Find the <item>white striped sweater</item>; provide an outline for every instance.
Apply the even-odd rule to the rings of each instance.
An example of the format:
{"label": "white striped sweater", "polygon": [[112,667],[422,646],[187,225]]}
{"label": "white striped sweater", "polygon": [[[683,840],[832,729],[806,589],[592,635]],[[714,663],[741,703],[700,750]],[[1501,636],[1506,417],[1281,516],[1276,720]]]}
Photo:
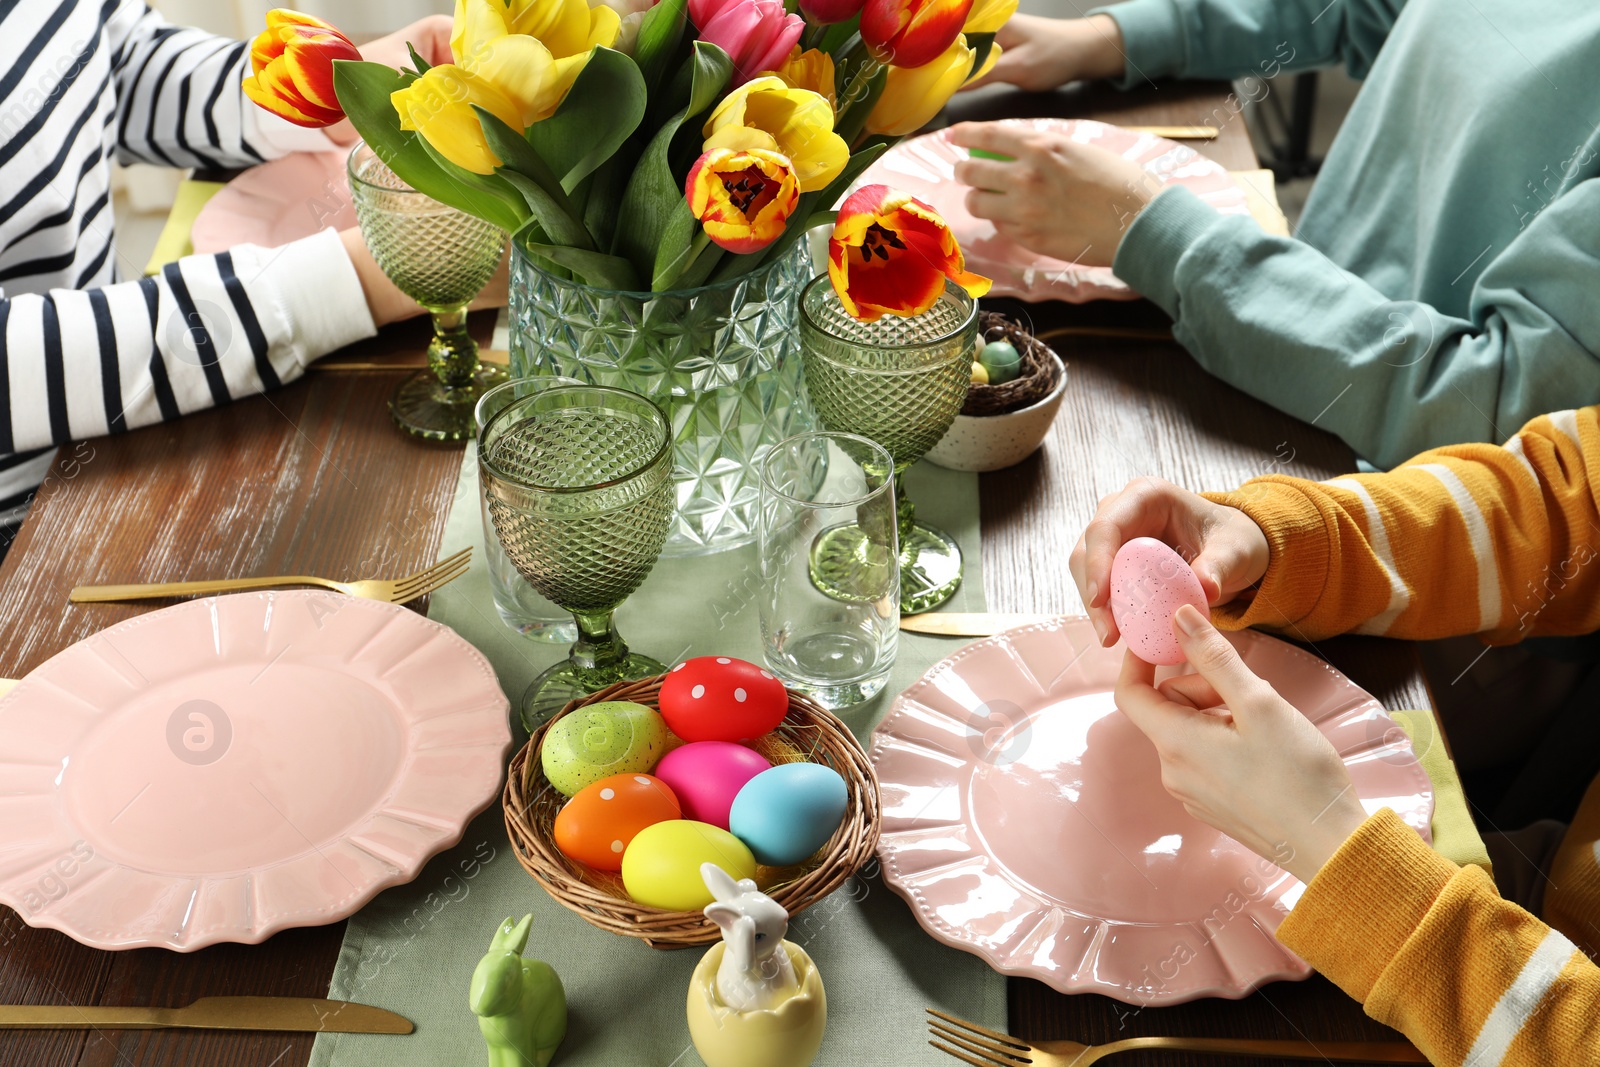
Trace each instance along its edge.
{"label": "white striped sweater", "polygon": [[0,0],[0,543],[48,470],[54,448],[74,439],[126,431],[277,386],[299,376],[313,358],[374,331],[354,269],[332,230],[273,250],[244,244],[223,254],[187,257],[153,277],[139,277],[142,265],[116,262],[110,201],[111,159],[179,167],[245,167],[302,148],[329,148],[323,134],[294,127],[248,103],[239,87],[249,65],[248,44],[168,24],[140,0]]}

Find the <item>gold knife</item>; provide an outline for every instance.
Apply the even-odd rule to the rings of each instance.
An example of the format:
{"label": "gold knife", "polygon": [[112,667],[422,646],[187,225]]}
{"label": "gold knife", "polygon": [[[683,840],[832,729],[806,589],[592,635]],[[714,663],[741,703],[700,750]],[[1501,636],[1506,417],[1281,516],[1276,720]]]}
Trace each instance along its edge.
{"label": "gold knife", "polygon": [[1041,614],[933,612],[901,617],[900,629],[921,633],[944,636],[979,637],[990,636],[1013,628],[1059,620],[1060,616]]}
{"label": "gold knife", "polygon": [[409,1019],[392,1012],[364,1004],[311,998],[261,996],[203,997],[184,1008],[0,1005],[0,1029],[110,1029],[143,1030],[186,1028],[225,1030],[408,1034],[415,1028]]}
{"label": "gold knife", "polygon": [[1221,133],[1218,127],[1206,125],[1132,125],[1124,128],[1134,132],[1145,133],[1173,140],[1215,140]]}

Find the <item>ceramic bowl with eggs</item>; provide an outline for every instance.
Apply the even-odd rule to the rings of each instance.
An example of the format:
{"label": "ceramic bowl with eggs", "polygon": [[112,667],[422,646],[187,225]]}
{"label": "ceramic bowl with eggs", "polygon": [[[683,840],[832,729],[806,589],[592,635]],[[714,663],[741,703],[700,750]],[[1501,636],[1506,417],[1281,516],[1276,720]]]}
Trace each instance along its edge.
{"label": "ceramic bowl with eggs", "polygon": [[1066,387],[1066,366],[1059,356],[1015,321],[996,312],[983,311],[980,320],[980,335],[973,362],[973,382],[964,406],[945,435],[925,456],[932,462],[948,469],[977,472],[998,470],[1020,463],[1043,445],[1062,402]]}

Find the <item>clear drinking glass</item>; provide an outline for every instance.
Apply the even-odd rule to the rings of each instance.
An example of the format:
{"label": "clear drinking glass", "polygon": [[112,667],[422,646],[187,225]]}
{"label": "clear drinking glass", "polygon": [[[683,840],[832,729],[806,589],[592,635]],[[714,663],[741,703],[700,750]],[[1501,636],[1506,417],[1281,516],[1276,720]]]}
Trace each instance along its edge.
{"label": "clear drinking glass", "polygon": [[478,348],[467,328],[467,306],[492,276],[505,251],[506,234],[492,224],[428,197],[405,183],[364,143],[352,150],[348,166],[353,203],[362,234],[376,262],[395,286],[431,312],[434,336],[428,347],[429,368],[405,378],[388,402],[393,420],[408,433],[431,440],[467,440],[475,434],[474,406],[483,393],[507,380],[506,369],[479,363]]}
{"label": "clear drinking glass", "polygon": [[788,684],[809,694],[829,708],[845,707],[870,698],[884,687],[895,657],[899,627],[899,560],[893,459],[886,450],[866,438],[844,433],[815,432],[794,436],[774,446],[762,464],[759,530],[762,583],[759,610],[766,664]]}
{"label": "clear drinking glass", "polygon": [[614,627],[613,612],[644,581],[659,556],[674,515],[670,427],[660,409],[639,394],[598,386],[559,386],[513,399],[491,417],[478,438],[481,488],[495,534],[516,568],[541,595],[573,614],[579,633],[567,659],[537,676],[523,697],[522,718],[530,732],[571,700],[619,681],[663,673],[661,662],[630,651]]}
{"label": "clear drinking glass", "polygon": [[949,283],[939,301],[925,313],[909,317],[886,315],[871,323],[857,320],[845,311],[825,274],[809,283],[801,298],[801,342],[806,379],[811,400],[823,424],[830,430],[858,434],[879,444],[893,456],[898,509],[901,611],[908,614],[931,610],[948,600],[962,581],[961,549],[948,534],[915,521],[914,507],[905,492],[903,473],[937,443],[952,424],[967,395],[978,334],[977,302],[958,286]]}
{"label": "clear drinking glass", "polygon": [[[571,615],[538,593],[521,574],[505,552],[494,531],[487,504],[487,496],[480,491],[486,559],[495,606],[503,622],[521,635],[537,641],[570,643],[577,637],[577,631]],[[475,407],[475,423],[480,433],[491,418],[512,400],[554,387],[583,384],[574,379],[551,375],[510,380],[484,393]],[[480,490],[483,476],[480,469]]]}

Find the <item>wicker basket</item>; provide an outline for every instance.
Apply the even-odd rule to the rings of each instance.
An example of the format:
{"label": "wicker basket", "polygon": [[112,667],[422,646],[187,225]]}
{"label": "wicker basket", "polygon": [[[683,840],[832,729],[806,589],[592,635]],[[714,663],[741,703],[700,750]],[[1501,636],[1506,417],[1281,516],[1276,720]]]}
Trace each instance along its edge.
{"label": "wicker basket", "polygon": [[[656,949],[706,945],[721,939],[720,930],[700,912],[672,912],[636,903],[624,891],[620,875],[596,870],[567,858],[554,846],[553,820],[566,800],[544,777],[539,751],[550,726],[547,722],[512,759],[503,798],[505,825],[519,863],[559,902],[601,929],[643,940]],[[774,764],[806,760],[830,766],[845,779],[849,801],[843,823],[824,847],[803,865],[787,868],[759,867],[756,882],[793,917],[837,888],[873,856],[881,825],[879,787],[870,761],[848,728],[836,717],[805,696],[790,692],[788,714],[777,729],[754,746]],[[662,676],[617,684],[565,706],[550,723],[580,707],[607,700],[629,700],[657,709]]]}
{"label": "wicker basket", "polygon": [[1017,322],[997,312],[980,311],[980,337],[984,343],[1003,339],[1009,341],[1017,350],[1021,358],[1020,377],[999,385],[972,384],[960,414],[970,416],[984,416],[1000,414],[1021,409],[1037,402],[1051,393],[1059,382],[1060,364],[1052,358],[1050,348]]}

